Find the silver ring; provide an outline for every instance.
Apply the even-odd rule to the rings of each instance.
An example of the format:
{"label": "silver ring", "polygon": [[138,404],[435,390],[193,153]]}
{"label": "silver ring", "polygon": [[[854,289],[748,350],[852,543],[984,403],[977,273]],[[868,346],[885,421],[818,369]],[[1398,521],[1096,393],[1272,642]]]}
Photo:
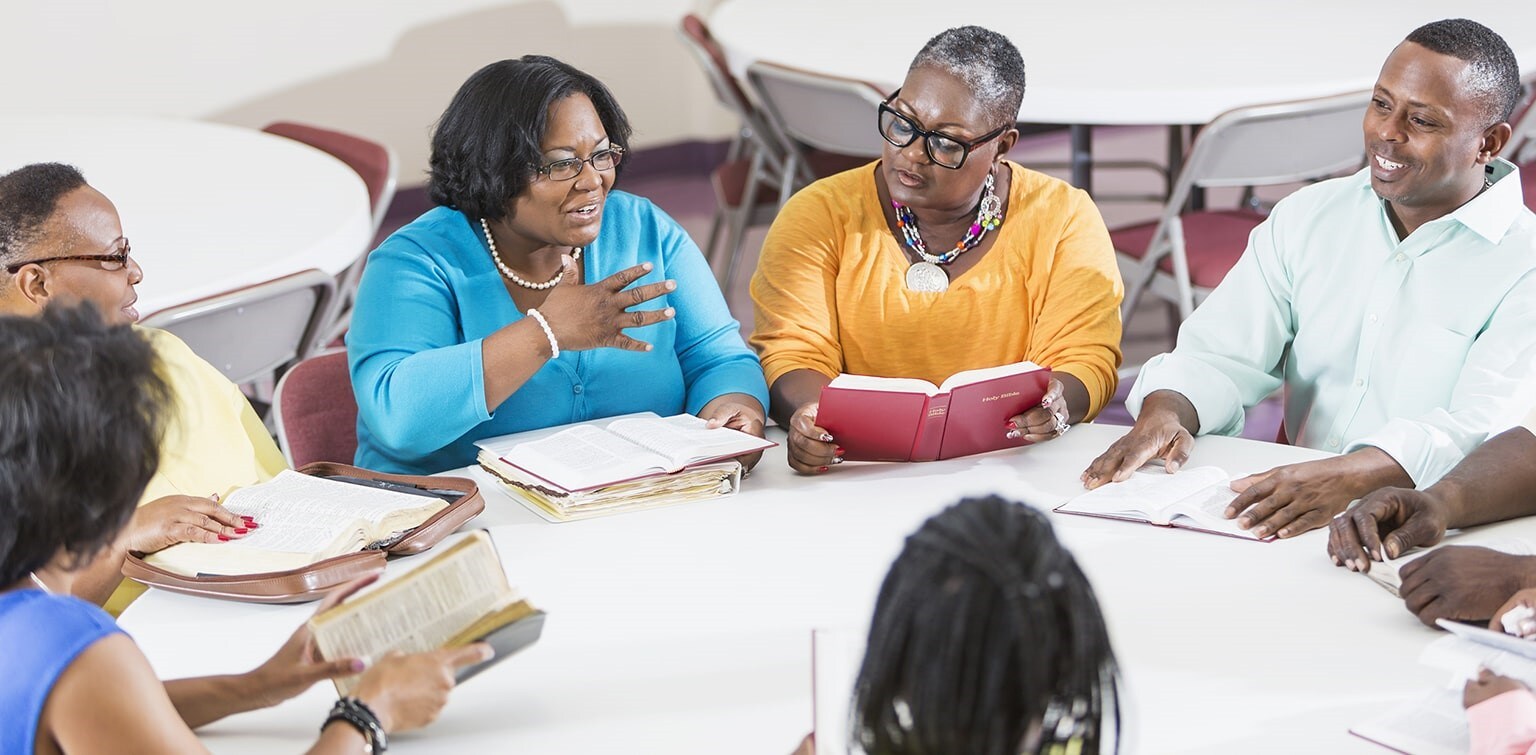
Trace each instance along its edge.
{"label": "silver ring", "polygon": [[1052,414],[1055,421],[1055,426],[1054,428],[1058,437],[1065,434],[1070,427],[1065,418],[1057,414]]}

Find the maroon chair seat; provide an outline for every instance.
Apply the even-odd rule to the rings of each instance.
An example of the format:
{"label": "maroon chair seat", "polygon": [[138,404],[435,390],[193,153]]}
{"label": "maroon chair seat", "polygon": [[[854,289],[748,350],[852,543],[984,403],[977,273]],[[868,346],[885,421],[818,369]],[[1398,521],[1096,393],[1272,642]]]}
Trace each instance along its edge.
{"label": "maroon chair seat", "polygon": [[[1249,210],[1223,210],[1189,213],[1181,216],[1191,283],[1196,287],[1213,288],[1219,284],[1246,248],[1251,231],[1265,219],[1265,215]],[[1130,226],[1110,233],[1115,250],[1136,259],[1143,259],[1157,227],[1156,221]],[[1166,255],[1159,261],[1158,268],[1166,273],[1173,273],[1172,255]]]}
{"label": "maroon chair seat", "polygon": [[331,351],[301,361],[284,374],[274,392],[273,405],[279,442],[291,465],[296,468],[315,461],[352,463],[358,444],[356,432],[357,408],[350,381],[346,351]]}

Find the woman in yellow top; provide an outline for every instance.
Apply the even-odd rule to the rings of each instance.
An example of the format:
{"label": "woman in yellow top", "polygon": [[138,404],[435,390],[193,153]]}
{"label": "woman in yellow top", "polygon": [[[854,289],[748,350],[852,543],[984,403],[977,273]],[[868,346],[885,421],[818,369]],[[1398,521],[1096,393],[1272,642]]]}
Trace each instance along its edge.
{"label": "woman in yellow top", "polygon": [[[150,553],[181,542],[216,542],[240,537],[259,524],[228,512],[218,504],[219,496],[235,488],[266,481],[288,465],[238,387],[169,332],[145,328],[144,335],[155,350],[163,380],[171,387],[172,406],[159,453],[160,463],[123,535],[73,579],[73,595],[105,606],[114,617],[145,590],[143,585],[121,577],[121,565],[126,552]],[[115,205],[70,165],[39,162],[0,176],[0,313],[35,317],[51,305],[90,302],[110,325],[138,321],[136,286],[144,275],[133,256]]]}
{"label": "woman in yellow top", "polygon": [[959,371],[1029,360],[1054,370],[1043,405],[1018,416],[996,432],[1038,443],[1063,435],[1071,423],[1093,418],[1114,393],[1119,361],[1121,280],[1104,222],[1086,192],[1003,159],[1018,137],[1014,124],[1024,89],[1024,65],[1017,49],[1001,34],[973,26],[951,29],[932,38],[916,56],[901,87],[880,109],[879,130],[887,142],[880,162],[814,182],[789,200],[770,229],[751,287],[757,317],[751,343],[758,349],[771,391],[772,417],[789,428],[789,464],[800,472],[823,472],[842,458],[834,439],[814,422],[820,389],[839,373],[919,378],[938,383]]}

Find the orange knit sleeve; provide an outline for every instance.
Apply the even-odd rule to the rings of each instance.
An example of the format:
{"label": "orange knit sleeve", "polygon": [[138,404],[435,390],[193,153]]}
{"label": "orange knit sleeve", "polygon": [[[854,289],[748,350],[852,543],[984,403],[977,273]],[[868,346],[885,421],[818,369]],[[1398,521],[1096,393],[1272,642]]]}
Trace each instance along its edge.
{"label": "orange knit sleeve", "polygon": [[790,370],[809,369],[833,378],[843,371],[842,351],[839,343],[836,280],[845,231],[823,181],[797,192],[780,211],[766,237],[750,287],[754,308],[755,328],[748,342],[758,351],[769,386]]}

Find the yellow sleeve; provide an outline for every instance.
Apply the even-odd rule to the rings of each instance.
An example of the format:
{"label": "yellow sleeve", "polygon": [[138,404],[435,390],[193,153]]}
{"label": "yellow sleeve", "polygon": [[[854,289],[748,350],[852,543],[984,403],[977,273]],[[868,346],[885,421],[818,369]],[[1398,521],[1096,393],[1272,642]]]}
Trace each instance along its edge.
{"label": "yellow sleeve", "polygon": [[1099,211],[1084,192],[1072,188],[1063,211],[1067,225],[1054,252],[1046,295],[1036,326],[1034,341],[1040,347],[1033,360],[1080,379],[1087,388],[1090,401],[1087,419],[1092,419],[1109,402],[1118,384],[1117,369],[1122,360],[1120,306],[1124,292],[1112,244]]}
{"label": "yellow sleeve", "polygon": [[843,372],[843,360],[838,330],[836,283],[843,233],[820,181],[794,195],[776,217],[765,240],[750,286],[755,315],[755,326],[749,341],[759,354],[767,381],[771,387],[780,376],[797,369],[810,369],[832,378]]}

